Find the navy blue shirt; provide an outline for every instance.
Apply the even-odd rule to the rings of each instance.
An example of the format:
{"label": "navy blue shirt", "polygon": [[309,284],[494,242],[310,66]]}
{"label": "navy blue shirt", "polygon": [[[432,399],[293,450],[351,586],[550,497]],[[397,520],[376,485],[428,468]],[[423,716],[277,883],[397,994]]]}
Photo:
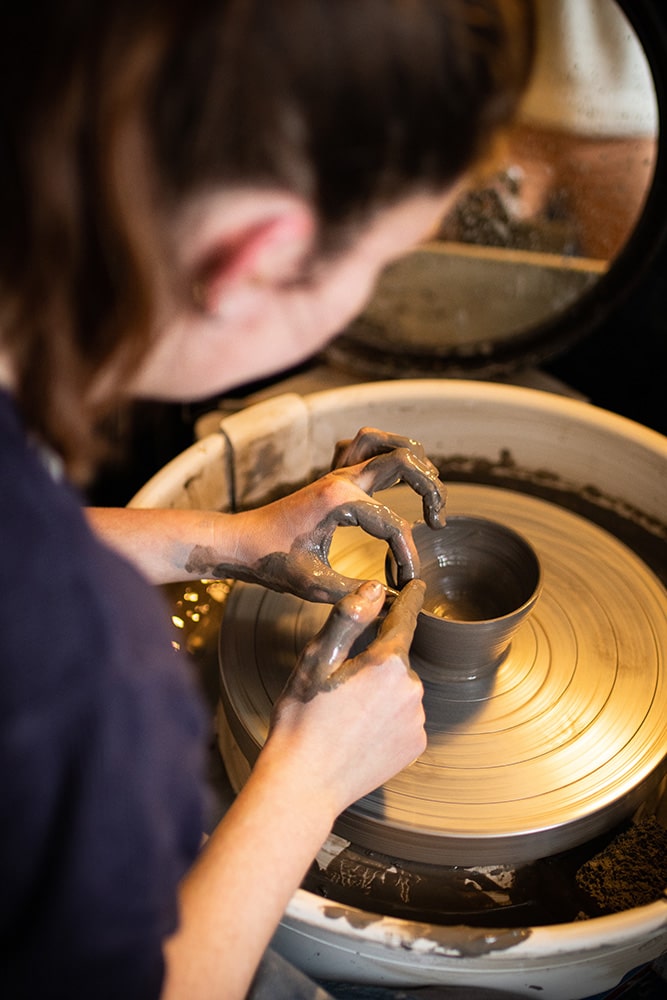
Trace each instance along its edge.
{"label": "navy blue shirt", "polygon": [[27,440],[10,398],[0,391],[0,996],[9,998],[151,1000],[159,995],[163,978],[162,941],[177,927],[176,885],[197,854],[203,827],[204,781],[204,712],[187,666],[171,647],[167,609],[158,593],[132,567],[97,540],[87,526],[76,491],[53,478],[40,454]]}

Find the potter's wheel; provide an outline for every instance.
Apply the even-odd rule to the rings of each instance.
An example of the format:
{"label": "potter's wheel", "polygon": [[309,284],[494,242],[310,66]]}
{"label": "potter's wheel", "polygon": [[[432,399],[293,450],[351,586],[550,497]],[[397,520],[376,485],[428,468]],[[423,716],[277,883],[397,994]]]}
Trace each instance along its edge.
{"label": "potter's wheel", "polygon": [[[607,532],[575,514],[544,500],[507,490],[470,484],[451,485],[448,513],[473,513],[498,520],[523,533],[537,551],[543,570],[543,592],[534,611],[517,633],[507,657],[491,681],[435,683],[425,678],[428,748],[417,762],[345,812],[336,824],[336,833],[365,848],[417,862],[451,865],[527,862],[584,843],[631,813],[660,775],[667,737],[665,660],[667,656],[667,596],[661,584],[633,552]],[[236,584],[227,602],[220,635],[221,691],[228,732],[220,744],[232,783],[239,788],[266,737],[270,711],[303,644],[321,625],[330,609],[246,584]],[[331,561],[349,576],[382,578],[386,546],[354,528],[336,533]],[[384,495],[392,507],[411,520],[420,515],[418,502],[410,491],[400,486]]]}

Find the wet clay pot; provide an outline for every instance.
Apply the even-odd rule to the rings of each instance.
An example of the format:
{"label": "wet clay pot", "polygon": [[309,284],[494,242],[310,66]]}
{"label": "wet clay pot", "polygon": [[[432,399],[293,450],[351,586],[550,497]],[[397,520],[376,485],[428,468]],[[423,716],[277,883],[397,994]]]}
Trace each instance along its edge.
{"label": "wet clay pot", "polygon": [[[426,584],[424,607],[419,616],[411,650],[412,659],[417,661],[420,675],[434,681],[477,680],[493,673],[505,658],[514,635],[534,606],[539,596],[541,577],[539,560],[531,544],[517,532],[506,526],[487,518],[458,515],[448,518],[446,526],[440,530],[432,530],[422,520],[413,525],[413,538],[420,558],[420,576]],[[394,560],[389,552],[386,567],[387,579],[395,586]]]}

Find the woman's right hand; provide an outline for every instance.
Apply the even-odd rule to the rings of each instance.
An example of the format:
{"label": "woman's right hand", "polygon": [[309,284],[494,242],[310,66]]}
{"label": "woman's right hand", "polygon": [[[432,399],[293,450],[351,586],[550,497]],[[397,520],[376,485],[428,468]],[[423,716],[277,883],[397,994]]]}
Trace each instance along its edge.
{"label": "woman's right hand", "polygon": [[380,613],[386,593],[381,584],[365,582],[336,605],[320,633],[306,646],[275,708],[268,738],[249,777],[211,835],[180,889],[180,930],[167,942],[167,996],[175,999],[196,994],[192,984],[211,984],[206,996],[245,996],[253,972],[282,915],[340,812],[409,764],[423,752],[426,743],[421,683],[408,664],[408,650],[425,589],[421,581],[408,582],[379,626],[377,637],[358,656],[349,656],[353,642]]}
{"label": "woman's right hand", "polygon": [[350,804],[376,788],[418,758],[426,747],[422,683],[409,665],[408,653],[424,594],[424,584],[416,579],[405,586],[379,625],[377,635],[363,651],[350,659],[351,646],[382,610],[386,590],[376,582],[366,582],[336,604],[321,631],[305,647],[273,712],[270,732],[264,752],[285,768],[296,768],[303,783],[312,789],[317,801],[330,806],[332,820]]}

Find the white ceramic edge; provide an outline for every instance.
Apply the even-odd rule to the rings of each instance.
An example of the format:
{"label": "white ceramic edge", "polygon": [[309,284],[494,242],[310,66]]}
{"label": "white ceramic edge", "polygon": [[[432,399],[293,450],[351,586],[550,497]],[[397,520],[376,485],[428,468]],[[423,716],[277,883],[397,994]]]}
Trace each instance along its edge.
{"label": "white ceramic edge", "polygon": [[226,509],[231,501],[228,479],[229,446],[225,437],[219,430],[196,442],[169,462],[141,487],[128,503],[129,508],[151,508]]}
{"label": "white ceramic edge", "polygon": [[[404,947],[411,951],[445,955],[448,927],[382,916],[318,896],[306,890],[298,889],[290,902],[284,916],[308,923],[313,928],[331,934],[335,922],[336,934],[346,937],[351,942],[372,942],[385,947]],[[667,889],[663,897],[650,904],[617,913],[571,923],[526,928],[531,933],[507,949],[526,958],[538,959],[553,956],[554,952],[585,953],[600,945],[610,949],[619,944],[654,933],[664,932],[667,946]],[[497,912],[497,922],[485,928],[474,928],[474,933],[502,933],[502,916]],[[455,928],[451,935],[452,942],[450,954],[458,955],[457,942],[459,928]],[[419,927],[437,929],[437,941],[430,935],[419,936]],[[488,953],[493,961],[503,956],[502,950]]]}
{"label": "white ceramic edge", "polygon": [[[538,389],[472,380],[424,379],[369,383],[313,393],[304,397],[311,414],[312,465],[314,469],[325,463],[336,440],[353,434],[358,424],[372,424],[376,416],[394,423],[383,429],[399,431],[407,424],[407,432],[419,437],[431,453],[438,456],[453,454],[464,448],[479,448],[479,454],[488,457],[496,428],[485,423],[484,407],[496,408],[508,422],[512,439],[509,446],[522,465],[530,463],[537,470],[549,464],[548,445],[556,449],[565,461],[561,475],[580,487],[591,483],[609,495],[623,497],[623,486],[643,461],[654,462],[658,456],[667,462],[667,438],[658,432],[587,402]],[[431,406],[439,407],[444,414],[454,407],[468,416],[465,426],[452,421],[434,430]],[[628,465],[621,469],[606,461],[608,446],[616,447],[620,438],[633,445],[633,451],[626,455]],[[665,518],[665,490],[645,500],[650,505],[644,512],[658,519]],[[536,425],[545,425],[545,416],[549,417],[551,436],[546,445]],[[582,423],[594,436],[594,442],[583,445],[580,438]],[[501,447],[504,439],[498,438]]]}
{"label": "white ceramic edge", "polygon": [[[499,402],[503,404],[518,402],[527,409],[558,414],[569,423],[575,413],[583,417],[586,423],[602,427],[605,431],[616,428],[623,437],[633,438],[641,446],[660,451],[667,457],[667,437],[630,419],[585,401],[539,389],[483,380],[461,379],[400,379],[357,384],[311,393],[303,397],[311,410],[328,409],[331,402],[339,412],[348,399],[369,406],[380,403],[386,406],[387,395],[398,409],[403,402],[414,403],[451,399],[477,405],[477,398]],[[471,400],[471,386],[474,386],[475,399]],[[242,412],[248,415],[251,408]]]}
{"label": "white ceramic edge", "polygon": [[454,998],[456,988],[486,988],[514,999],[539,996],[544,1000],[583,1000],[614,989],[629,972],[661,960],[667,951],[667,900],[620,914],[564,925],[514,931],[490,928],[448,927],[415,923],[385,917],[369,922],[367,914],[322,900],[315,906],[312,895],[299,890],[292,900],[273,940],[277,950],[312,977],[399,987],[446,986]]}
{"label": "white ceramic edge", "polygon": [[[535,434],[534,420],[543,424],[546,413],[554,423],[550,445],[558,451],[565,485],[584,487],[590,483],[613,498],[625,499],[624,488],[644,462],[667,461],[667,437],[633,421],[583,401],[538,389],[472,380],[426,379],[367,383],[317,392],[302,397],[289,393],[263,401],[220,420],[218,430],[205,436],[164,466],[130,500],[129,507],[183,506],[227,509],[233,497],[249,502],[249,492],[256,492],[259,484],[246,482],[248,461],[239,462],[239,452],[256,454],[273,427],[282,437],[275,447],[286,459],[271,472],[295,482],[329,465],[336,441],[354,434],[360,425],[378,423],[391,430],[406,430],[421,439],[431,453],[443,456],[471,448],[478,455],[493,460],[492,450],[507,440],[503,435],[492,445],[495,428],[487,423],[483,408],[490,406],[513,420],[509,429],[512,449],[522,466],[538,469],[549,464],[548,452],[540,435]],[[645,514],[664,521],[666,516],[665,487],[642,499]],[[432,417],[434,405],[446,413],[451,409],[465,412],[469,420],[449,423],[434,431]],[[620,436],[629,446],[624,467],[606,461],[607,445],[616,446]],[[595,447],[590,443],[582,449],[580,438],[582,423],[596,435]],[[284,435],[290,420],[298,425],[298,435]],[[204,479],[204,487],[193,492],[192,483]],[[226,478],[232,469],[235,480],[231,487]],[[264,488],[279,484],[270,481]]]}

